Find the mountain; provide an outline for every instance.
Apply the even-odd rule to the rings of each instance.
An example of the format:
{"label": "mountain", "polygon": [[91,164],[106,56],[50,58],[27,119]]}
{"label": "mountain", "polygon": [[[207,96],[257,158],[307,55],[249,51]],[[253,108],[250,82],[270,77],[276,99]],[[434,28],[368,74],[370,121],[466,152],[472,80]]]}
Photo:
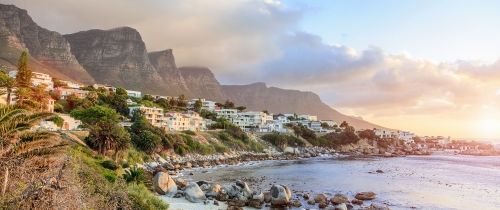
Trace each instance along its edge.
{"label": "mountain", "polygon": [[125,87],[129,89],[145,91],[148,90],[156,94],[161,94],[164,87],[160,84],[164,81],[149,60],[149,56],[144,43],[138,31],[129,27],[121,27],[108,30],[98,30],[96,29],[69,34],[64,36],[69,42],[71,46],[71,51],[82,65],[92,76],[99,83],[107,84],[120,87]]}
{"label": "mountain", "polygon": [[222,87],[214,75],[211,70],[205,67],[196,67],[193,66],[189,67],[180,67],[179,69],[183,78],[193,98],[194,97],[201,97],[217,101],[222,101],[226,99],[223,92]]}
{"label": "mountain", "polygon": [[87,83],[92,83],[94,80],[79,63],[75,57],[70,51],[70,45],[64,37],[59,33],[42,28],[35,23],[28,14],[26,10],[20,9],[12,5],[4,5],[0,4],[0,65],[11,69],[15,69],[17,64],[18,59],[22,51],[28,51],[31,57],[30,64],[32,70],[50,74],[61,79],[76,80]]}
{"label": "mountain", "polygon": [[319,119],[326,120],[334,120],[338,122],[346,121],[353,126],[359,129],[363,129],[382,128],[382,127],[351,116],[344,115],[322,102],[319,96],[315,93],[303,91],[282,89],[275,87],[267,87],[265,83],[254,83],[247,85],[224,85],[222,86],[225,96],[232,101],[239,105],[245,105],[250,110],[267,110],[273,113],[286,113],[309,114],[318,116]]}
{"label": "mountain", "polygon": [[187,86],[185,80],[180,71],[177,67],[175,63],[175,59],[172,50],[168,49],[163,51],[153,52],[148,53],[148,56],[151,63],[156,69],[158,73],[163,80],[161,85],[166,87],[162,92],[168,95],[182,95],[180,94],[191,95],[190,91]]}
{"label": "mountain", "polygon": [[357,128],[368,128],[381,127],[354,117],[343,115],[322,102],[318,95],[311,92],[281,89],[276,87],[268,87],[263,83],[257,83],[246,85],[221,85],[211,70],[205,67],[188,66],[184,67],[177,67],[173,53],[171,49],[154,52],[148,52],[140,34],[137,30],[129,27],[122,27],[106,30],[95,29],[64,35],[40,27],[33,21],[26,11],[11,5],[0,5],[0,64],[14,69],[21,51],[28,50],[32,57],[30,64],[34,71],[43,72],[62,79],[69,79],[89,84],[96,82],[152,94],[176,96],[182,94],[192,98],[205,98],[222,102],[228,99],[239,105],[247,106],[249,110],[266,110],[276,113],[292,113],[317,115],[321,119],[331,119],[337,121],[347,121]]}

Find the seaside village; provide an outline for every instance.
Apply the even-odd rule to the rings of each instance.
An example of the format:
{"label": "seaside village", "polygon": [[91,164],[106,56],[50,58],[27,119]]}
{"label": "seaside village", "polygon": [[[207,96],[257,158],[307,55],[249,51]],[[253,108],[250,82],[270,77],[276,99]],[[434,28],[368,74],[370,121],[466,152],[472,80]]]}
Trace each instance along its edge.
{"label": "seaside village", "polygon": [[[256,181],[245,178],[225,185],[205,180],[194,182],[182,175],[192,176],[213,166],[228,165],[239,165],[244,162],[266,160],[288,160],[329,155],[336,156],[373,156],[392,157],[410,155],[426,155],[436,151],[454,150],[453,154],[491,155],[492,145],[461,141],[453,141],[448,137],[420,137],[411,132],[376,128],[357,131],[345,121],[321,120],[316,116],[302,113],[271,113],[267,111],[247,111],[245,106],[237,106],[231,101],[220,103],[200,98],[188,99],[181,95],[177,97],[145,94],[139,91],[129,90],[102,84],[85,85],[53,78],[47,74],[31,72],[32,94],[44,96],[33,105],[39,110],[45,109],[51,117],[31,127],[32,131],[41,135],[60,133],[59,138],[52,141],[70,140],[74,143],[69,152],[79,157],[75,163],[79,171],[79,179],[87,180],[87,188],[102,187],[107,196],[119,191],[112,187],[120,175],[128,184],[129,195],[141,199],[145,198],[157,201],[154,208],[136,208],[141,209],[166,209],[165,203],[158,201],[157,195],[166,195],[163,199],[184,199],[167,201],[171,204],[177,202],[202,203],[201,209],[212,205],[219,209],[241,210],[246,206],[260,209],[264,207],[311,207],[325,209],[332,205],[337,209],[347,210],[349,206],[356,205],[363,206],[365,200],[372,209],[389,209],[372,202],[378,196],[372,191],[360,192],[349,196],[344,194],[336,194],[330,199],[323,193],[314,195],[310,192],[293,191],[285,185],[273,184],[268,192],[257,186]],[[3,94],[1,100],[3,104],[21,104],[26,103],[19,91],[12,90]],[[15,71],[10,71],[7,76],[3,71],[3,78],[24,78]],[[60,189],[57,178],[50,178],[46,183],[56,189]],[[107,158],[102,155],[110,154],[106,144],[113,144],[113,153]],[[121,161],[116,155],[120,152],[124,152]],[[386,173],[380,169],[369,173]],[[149,187],[134,183],[150,183]],[[128,147],[130,141],[135,147]],[[65,141],[57,145],[69,144]],[[109,204],[103,201],[103,207]]]}
{"label": "seaside village", "polygon": [[[284,113],[274,114],[267,111],[245,111],[245,107],[236,107],[228,108],[216,102],[200,98],[190,99],[182,99],[187,101],[187,109],[182,111],[166,111],[159,107],[145,105],[134,102],[133,98],[139,99],[145,96],[142,92],[133,90],[126,90],[129,97],[127,103],[131,117],[135,111],[140,111],[151,124],[168,132],[189,131],[207,131],[214,121],[210,119],[203,118],[199,113],[194,111],[197,103],[199,109],[214,113],[219,118],[224,118],[244,131],[252,133],[293,133],[292,129],[286,125],[300,125],[319,135],[329,133],[341,132],[345,127],[335,120],[318,120],[317,116],[306,114]],[[372,128],[374,135],[380,139],[395,139],[400,140],[406,144],[412,144],[421,149],[452,149],[473,154],[481,151],[481,144],[474,145],[466,141],[452,141],[450,137],[438,136],[426,136],[420,137],[411,132],[387,129]],[[70,97],[83,98],[87,97],[89,91],[84,89],[88,86],[74,82],[56,79],[47,74],[36,72],[32,72],[32,82],[33,86],[43,85],[48,90],[61,99],[66,99]],[[71,131],[83,130],[82,123],[67,114],[56,113],[63,121],[62,125],[58,125],[52,121],[45,120],[35,127],[35,129],[54,131],[62,130]],[[0,99],[0,104],[16,104],[15,92],[12,92],[9,103],[6,94],[2,95]],[[51,98],[46,102],[46,112],[54,112],[55,100]],[[111,91],[116,91],[116,87],[100,84],[92,84],[93,89],[102,88]],[[162,99],[170,100],[180,98],[172,96],[148,95],[155,100]],[[120,124],[125,127],[132,126],[130,120],[125,120]],[[17,71],[13,70],[8,73],[9,77],[16,78]],[[496,150],[500,149],[499,145],[494,145]],[[357,130],[358,134],[364,130]]]}

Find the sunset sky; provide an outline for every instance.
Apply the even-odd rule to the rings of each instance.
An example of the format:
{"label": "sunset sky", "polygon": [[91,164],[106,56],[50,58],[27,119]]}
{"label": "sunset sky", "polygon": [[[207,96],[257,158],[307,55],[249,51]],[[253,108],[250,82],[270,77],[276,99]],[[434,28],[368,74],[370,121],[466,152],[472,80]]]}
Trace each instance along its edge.
{"label": "sunset sky", "polygon": [[272,86],[317,92],[326,103],[346,114],[361,116],[366,120],[391,128],[409,130],[421,135],[447,135],[458,138],[500,138],[500,45],[500,1],[450,0],[427,0],[399,1],[395,0],[361,1],[239,0],[193,0],[147,1],[125,0],[89,0],[85,1],[67,0],[22,1],[0,0],[27,10],[37,23],[46,28],[63,33],[68,33],[97,28],[106,29],[122,26],[129,26],[137,29],[142,35],[149,51],[173,48],[178,65],[200,65],[210,67],[223,84],[243,84],[262,81]]}

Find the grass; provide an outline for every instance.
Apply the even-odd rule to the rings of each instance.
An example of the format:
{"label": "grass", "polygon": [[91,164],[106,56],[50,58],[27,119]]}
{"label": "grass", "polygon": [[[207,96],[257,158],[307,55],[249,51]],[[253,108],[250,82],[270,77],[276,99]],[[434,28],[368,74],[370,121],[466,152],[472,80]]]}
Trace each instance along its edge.
{"label": "grass", "polygon": [[127,193],[129,197],[133,202],[132,208],[134,209],[149,210],[161,210],[168,209],[168,204],[164,202],[159,198],[151,193],[147,187],[142,184],[129,184],[127,188]]}
{"label": "grass", "polygon": [[[93,202],[93,209],[167,209],[168,205],[157,197],[142,183],[135,182],[127,184],[122,175],[123,170],[119,168],[118,170],[111,170],[104,167],[110,159],[99,155],[94,155],[91,150],[82,146],[76,145],[71,148],[69,152],[72,158],[72,167],[79,180],[78,181],[85,197],[90,197]],[[126,151],[127,156],[134,159],[129,162],[138,162],[143,160],[143,153],[131,148],[129,151]]]}

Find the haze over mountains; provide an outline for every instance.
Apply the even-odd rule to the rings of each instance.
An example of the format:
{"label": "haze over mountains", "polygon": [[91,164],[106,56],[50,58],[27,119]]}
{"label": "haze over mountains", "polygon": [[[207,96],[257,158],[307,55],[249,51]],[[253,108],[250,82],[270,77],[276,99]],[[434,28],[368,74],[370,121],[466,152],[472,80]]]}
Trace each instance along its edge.
{"label": "haze over mountains", "polygon": [[50,74],[54,77],[76,81],[88,84],[96,82],[141,91],[145,93],[173,96],[183,94],[191,98],[199,97],[219,101],[230,100],[239,105],[245,105],[250,110],[266,110],[276,113],[292,113],[317,115],[321,119],[332,119],[338,121],[347,121],[358,129],[380,127],[376,125],[354,117],[343,115],[322,102],[318,95],[314,93],[295,90],[288,90],[275,87],[268,87],[263,83],[257,83],[246,85],[221,85],[217,80],[211,70],[205,67],[177,67],[172,49],[155,52],[148,52],[139,32],[131,27],[122,27],[106,30],[95,29],[64,35],[43,28],[37,25],[28,14],[26,10],[20,9],[12,5],[0,5],[0,65],[11,69],[15,69],[18,57],[23,50],[27,50],[32,57],[30,61],[33,70]]}

